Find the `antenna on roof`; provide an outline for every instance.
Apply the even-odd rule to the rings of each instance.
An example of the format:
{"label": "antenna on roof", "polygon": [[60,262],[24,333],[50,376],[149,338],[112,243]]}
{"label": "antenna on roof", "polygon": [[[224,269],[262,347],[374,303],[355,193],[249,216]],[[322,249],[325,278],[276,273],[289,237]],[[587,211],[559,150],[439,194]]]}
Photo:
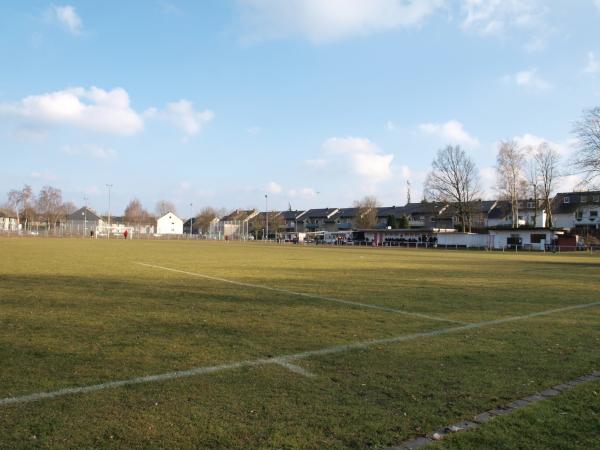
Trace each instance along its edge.
{"label": "antenna on roof", "polygon": [[411,185],[410,180],[408,180],[406,181],[407,185],[407,203],[411,203]]}

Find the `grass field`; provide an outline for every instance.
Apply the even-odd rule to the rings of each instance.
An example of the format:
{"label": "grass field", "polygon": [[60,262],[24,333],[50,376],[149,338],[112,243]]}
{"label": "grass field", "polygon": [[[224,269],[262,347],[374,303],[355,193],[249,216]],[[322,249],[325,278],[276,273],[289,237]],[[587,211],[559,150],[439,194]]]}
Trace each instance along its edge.
{"label": "grass field", "polygon": [[[600,368],[600,257],[584,254],[499,253],[433,250],[326,248],[212,242],[0,239],[0,448],[385,448]],[[600,434],[599,417],[583,420],[598,413],[598,399],[589,405],[599,386],[591,384],[541,405],[531,407],[440,445],[449,448],[514,448],[524,430],[530,431],[525,448],[563,448],[559,430],[568,428],[572,448],[588,448]],[[554,416],[551,412],[562,401],[570,414]],[[61,389],[94,386],[89,392],[70,393]],[[36,398],[36,394],[54,392],[52,398]],[[124,385],[104,385],[125,379]],[[163,378],[138,378],[164,374]]]}

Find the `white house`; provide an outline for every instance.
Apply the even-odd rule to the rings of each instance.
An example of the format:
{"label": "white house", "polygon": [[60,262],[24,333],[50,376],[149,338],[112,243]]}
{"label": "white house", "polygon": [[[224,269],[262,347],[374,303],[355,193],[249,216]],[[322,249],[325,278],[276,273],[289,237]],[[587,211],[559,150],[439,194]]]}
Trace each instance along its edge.
{"label": "white house", "polygon": [[10,214],[0,211],[0,231],[16,231],[20,230],[21,226],[18,222],[15,215]]}
{"label": "white house", "polygon": [[561,193],[557,194],[554,200],[553,211],[553,222],[555,227],[559,228],[574,229],[588,228],[589,229],[600,229],[600,191],[592,191],[588,192],[577,192]]}
{"label": "white house", "polygon": [[179,218],[172,212],[168,212],[157,220],[157,234],[183,235],[183,220]]}
{"label": "white house", "polygon": [[[537,199],[537,207],[534,199],[518,200],[518,226],[539,227],[544,227],[546,219],[546,212],[542,205],[542,201]],[[488,214],[486,226],[492,228],[499,227],[512,227],[513,223],[512,210],[510,202],[503,200],[497,202]]]}

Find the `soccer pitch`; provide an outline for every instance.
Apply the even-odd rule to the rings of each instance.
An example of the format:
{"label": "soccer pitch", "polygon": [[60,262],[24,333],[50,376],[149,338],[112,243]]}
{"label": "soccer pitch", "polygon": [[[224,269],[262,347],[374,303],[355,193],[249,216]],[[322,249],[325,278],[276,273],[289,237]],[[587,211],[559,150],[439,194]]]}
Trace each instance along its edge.
{"label": "soccer pitch", "polygon": [[[593,371],[600,369],[600,256],[585,254],[553,254],[357,248],[329,248],[212,242],[49,239],[1,239],[0,244],[0,448],[386,448]],[[546,427],[539,423],[551,406],[545,405],[507,417],[439,445],[451,448],[477,448],[491,436],[498,448],[510,448],[528,438],[527,448],[544,448],[560,439],[551,432],[568,426],[572,448],[589,448],[600,432],[600,420],[584,413],[592,402],[598,415],[598,381],[583,389],[555,399],[569,404],[564,421]]]}

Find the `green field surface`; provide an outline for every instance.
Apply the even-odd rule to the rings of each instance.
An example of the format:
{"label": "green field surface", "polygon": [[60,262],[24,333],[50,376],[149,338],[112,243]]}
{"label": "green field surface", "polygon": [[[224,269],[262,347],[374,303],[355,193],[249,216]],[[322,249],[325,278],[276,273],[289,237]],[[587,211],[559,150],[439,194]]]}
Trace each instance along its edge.
{"label": "green field surface", "polygon": [[[593,371],[600,369],[600,257],[586,253],[558,254],[336,247],[190,241],[141,241],[30,238],[0,240],[0,448],[386,448]],[[528,408],[447,442],[449,448],[498,448],[513,448],[523,430],[530,430],[529,443],[539,438],[540,448],[564,448],[551,409],[556,402],[569,401],[571,448],[589,448],[590,433],[600,434],[599,420],[576,420],[577,415],[591,414],[589,403],[577,399],[598,385],[591,384],[541,405]],[[70,393],[59,390],[96,385],[92,392]],[[52,398],[37,398],[36,394],[57,392]],[[124,386],[101,386],[114,381],[126,381]],[[165,378],[139,379],[165,373]],[[197,373],[174,373],[198,368]]]}

